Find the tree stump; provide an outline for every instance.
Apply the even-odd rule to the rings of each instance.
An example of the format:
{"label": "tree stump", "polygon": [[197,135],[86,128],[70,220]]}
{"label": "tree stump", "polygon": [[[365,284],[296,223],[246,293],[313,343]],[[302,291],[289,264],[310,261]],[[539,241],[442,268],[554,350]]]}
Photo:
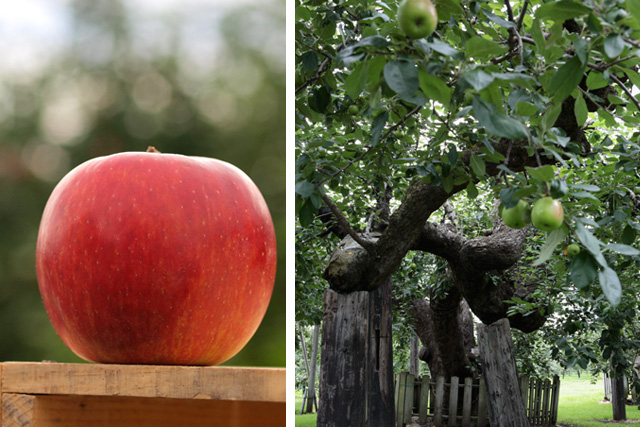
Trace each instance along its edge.
{"label": "tree stump", "polygon": [[509,323],[507,319],[502,319],[490,325],[480,325],[478,329],[478,340],[486,387],[490,422],[491,426],[512,427],[526,427],[530,426],[521,394],[517,372]]}

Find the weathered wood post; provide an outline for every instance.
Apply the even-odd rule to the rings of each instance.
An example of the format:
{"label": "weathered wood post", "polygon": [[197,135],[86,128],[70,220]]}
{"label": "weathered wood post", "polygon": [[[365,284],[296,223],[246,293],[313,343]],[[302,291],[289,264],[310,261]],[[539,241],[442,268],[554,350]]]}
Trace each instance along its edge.
{"label": "weathered wood post", "polygon": [[382,285],[372,292],[360,291],[342,294],[331,290],[325,291],[322,337],[320,392],[317,426],[322,427],[340,427],[344,426],[363,427],[387,427],[393,425],[395,420],[393,384],[393,367],[391,339],[391,280],[387,279]]}
{"label": "weathered wood post", "polygon": [[526,427],[530,426],[526,413],[520,390],[509,323],[507,319],[502,319],[490,325],[480,325],[478,329],[478,340],[483,369],[483,373],[486,385],[490,424],[494,426],[507,427]]}

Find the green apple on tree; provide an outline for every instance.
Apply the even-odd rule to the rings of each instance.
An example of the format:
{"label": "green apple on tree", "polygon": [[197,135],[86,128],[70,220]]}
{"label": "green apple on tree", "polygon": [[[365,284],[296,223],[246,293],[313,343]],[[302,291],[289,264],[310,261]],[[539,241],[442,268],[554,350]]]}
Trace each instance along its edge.
{"label": "green apple on tree", "polygon": [[566,252],[569,256],[573,257],[579,254],[580,252],[580,248],[578,244],[574,243],[571,244],[566,247]]}
{"label": "green apple on tree", "polygon": [[397,18],[400,29],[410,38],[417,39],[426,37],[434,31],[437,25],[437,12],[435,7],[430,0],[403,0],[398,9]]}
{"label": "green apple on tree", "polygon": [[348,113],[353,116],[354,115],[356,115],[359,111],[359,109],[357,105],[351,105],[348,109]]}
{"label": "green apple on tree", "polygon": [[531,209],[528,203],[524,200],[520,199],[516,206],[509,208],[503,208],[500,215],[505,224],[510,227],[516,229],[521,229],[526,225],[531,222]]}
{"label": "green apple on tree", "polygon": [[553,231],[559,228],[563,224],[564,214],[562,206],[560,201],[547,196],[540,199],[534,203],[531,213],[531,217],[533,225],[540,230],[545,231]]}

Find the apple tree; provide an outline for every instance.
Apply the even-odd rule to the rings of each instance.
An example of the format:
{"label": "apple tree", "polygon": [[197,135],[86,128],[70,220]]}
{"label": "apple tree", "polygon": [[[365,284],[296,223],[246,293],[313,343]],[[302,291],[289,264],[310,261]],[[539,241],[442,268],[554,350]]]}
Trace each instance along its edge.
{"label": "apple tree", "polygon": [[[397,23],[397,2],[297,0],[296,5],[296,266],[297,304],[308,306],[311,282],[318,291],[324,287],[322,363],[319,425],[358,424],[366,417],[371,425],[384,425],[385,414],[361,414],[369,408],[394,408],[388,389],[389,373],[384,318],[403,282],[391,283],[390,278],[415,251],[433,255],[444,263],[443,280],[423,293],[427,303],[417,313],[432,312],[431,332],[440,354],[442,374],[466,374],[468,363],[464,343],[464,322],[456,321],[463,301],[485,325],[508,317],[510,326],[529,333],[543,326],[553,306],[563,302],[563,293],[599,292],[610,308],[620,305],[638,267],[637,233],[640,196],[638,125],[640,102],[637,98],[640,2],[506,0],[502,1],[436,0],[437,28],[428,37],[410,38]],[[356,305],[361,292],[373,295],[364,305],[372,310],[369,322],[383,322],[370,330],[352,321],[352,335],[342,331],[342,336],[364,345],[369,362],[341,359],[345,343],[324,337],[349,304]],[[557,222],[554,226],[510,228],[499,215],[523,201],[529,206],[546,197],[559,201],[563,216],[559,223],[552,212],[543,210],[542,216]],[[463,206],[475,210],[476,224],[458,226],[448,218]],[[563,250],[571,243],[578,244],[580,252],[569,261]],[[381,405],[340,406],[376,398]],[[346,381],[368,380],[366,387],[345,387]],[[550,271],[557,280],[547,280]]]}

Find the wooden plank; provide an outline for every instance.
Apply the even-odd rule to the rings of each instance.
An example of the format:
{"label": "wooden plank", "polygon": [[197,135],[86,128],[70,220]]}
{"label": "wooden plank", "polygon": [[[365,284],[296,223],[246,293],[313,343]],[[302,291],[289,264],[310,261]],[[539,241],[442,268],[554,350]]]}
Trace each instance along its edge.
{"label": "wooden plank", "polygon": [[419,407],[419,420],[420,424],[425,424],[427,420],[429,413],[429,405],[430,377],[425,375],[422,379],[422,383],[420,392]]}
{"label": "wooden plank", "polygon": [[19,362],[4,362],[2,366],[2,393],[112,396],[122,396],[187,399],[234,400],[252,402],[286,402],[286,370],[277,368],[207,367],[136,365],[77,364]]}
{"label": "wooden plank", "polygon": [[551,425],[555,425],[557,421],[557,418],[559,402],[560,381],[559,376],[555,375],[553,378],[552,399],[552,414]]}
{"label": "wooden plank", "polygon": [[530,407],[528,399],[529,397],[529,378],[525,376],[524,376],[520,378],[520,387],[523,401],[527,415],[529,415],[530,411]]}
{"label": "wooden plank", "polygon": [[396,421],[400,426],[404,425],[405,414],[404,416],[405,408],[406,392],[407,390],[405,385],[406,381],[407,372],[400,372],[397,376],[396,391],[397,396],[396,403]]}
{"label": "wooden plank", "polygon": [[463,408],[462,423],[462,427],[470,427],[471,425],[472,396],[473,388],[473,379],[469,377],[465,378],[463,398]]}
{"label": "wooden plank", "polygon": [[450,380],[449,400],[448,423],[448,427],[455,427],[457,423],[458,396],[459,390],[459,378],[454,376]]}
{"label": "wooden plank", "polygon": [[434,413],[434,421],[436,427],[443,427],[443,413],[444,391],[444,380],[445,380],[443,376],[439,376],[436,381],[435,399],[434,406],[435,404]]}
{"label": "wooden plank", "polygon": [[399,373],[395,375],[394,391],[394,399],[396,415],[395,417],[396,423],[398,422],[400,409],[399,403],[400,393],[401,373]]}
{"label": "wooden plank", "polygon": [[549,379],[545,379],[543,383],[543,399],[541,419],[541,424],[549,424],[550,417],[549,406],[550,401],[551,383]]}
{"label": "wooden plank", "polygon": [[486,387],[483,379],[481,378],[479,381],[479,392],[478,415],[478,420],[477,427],[486,427],[487,410]]}
{"label": "wooden plank", "polygon": [[541,412],[542,390],[542,381],[539,377],[535,382],[535,410],[532,424],[537,424],[535,425],[541,424],[541,418],[540,416]]}
{"label": "wooden plank", "polygon": [[3,392],[1,405],[2,407],[2,417],[1,419],[3,427],[30,427],[34,426],[33,414],[33,410],[35,402],[35,396],[23,395],[17,395]]}
{"label": "wooden plank", "polygon": [[406,424],[412,424],[413,407],[414,395],[414,383],[415,377],[410,373],[406,373],[405,382],[404,418],[403,421]]}
{"label": "wooden plank", "polygon": [[40,427],[82,427],[86,426],[99,427],[171,427],[175,426],[194,427],[199,426],[224,427],[240,427],[254,425],[277,427],[285,425],[286,411],[285,402],[261,402],[229,401],[194,399],[139,398],[131,397],[74,396],[43,395],[38,396],[4,393],[4,399],[27,398],[32,401],[32,408],[28,411],[32,424],[26,423],[21,420],[14,424],[8,424],[3,421],[3,427],[23,427],[27,426]]}

